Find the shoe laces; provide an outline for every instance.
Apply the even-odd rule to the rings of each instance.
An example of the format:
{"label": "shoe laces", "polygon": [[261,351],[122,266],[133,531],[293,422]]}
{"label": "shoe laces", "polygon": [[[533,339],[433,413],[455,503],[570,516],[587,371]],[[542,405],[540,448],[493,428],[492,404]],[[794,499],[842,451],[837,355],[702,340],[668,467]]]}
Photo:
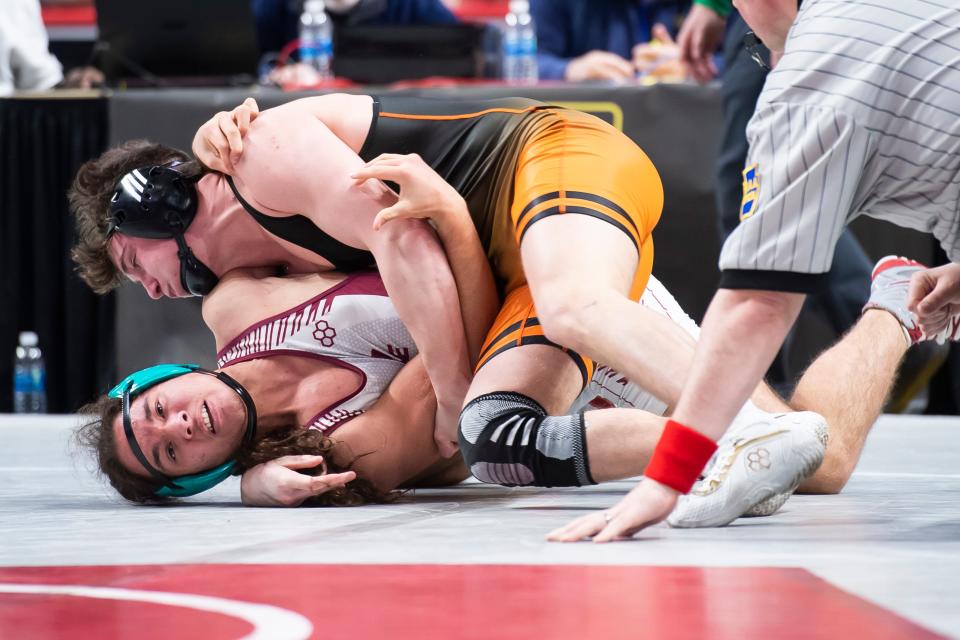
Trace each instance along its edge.
{"label": "shoe laces", "polygon": [[715,451],[703,473],[700,475],[697,483],[690,493],[702,496],[715,492],[723,482],[732,466],[738,446],[746,440],[741,437],[735,437],[729,445],[729,449],[724,456],[720,457],[721,447]]}

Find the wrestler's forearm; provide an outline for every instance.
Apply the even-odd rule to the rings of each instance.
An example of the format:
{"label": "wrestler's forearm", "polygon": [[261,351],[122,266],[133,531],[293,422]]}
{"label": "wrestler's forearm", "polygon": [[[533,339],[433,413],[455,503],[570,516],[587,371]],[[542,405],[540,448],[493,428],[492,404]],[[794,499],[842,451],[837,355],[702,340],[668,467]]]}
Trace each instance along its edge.
{"label": "wrestler's forearm", "polygon": [[448,203],[445,215],[435,218],[438,234],[445,250],[456,285],[470,356],[470,363],[476,362],[480,349],[499,308],[499,299],[486,253],[482,246],[464,201],[461,197],[458,202]]}
{"label": "wrestler's forearm", "polygon": [[452,273],[442,248],[433,232],[425,222],[401,220],[387,225],[379,231],[376,244],[372,246],[385,286],[400,316],[417,345],[440,404],[450,408],[461,403],[470,382],[469,356],[459,304],[459,297]]}
{"label": "wrestler's forearm", "polygon": [[738,411],[754,390],[772,361],[799,312],[805,297],[801,294],[768,291],[720,289],[714,298],[704,320],[693,363],[673,417],[676,421],[694,428],[715,441],[721,437]]}
{"label": "wrestler's forearm", "polygon": [[419,476],[442,460],[438,455],[433,438],[436,407],[434,391],[425,370],[421,357],[416,356],[399,371],[381,397],[365,412],[349,421],[337,431],[336,438],[345,445],[339,453],[334,453],[334,463],[341,467],[349,467],[384,491],[393,490],[410,479]]}

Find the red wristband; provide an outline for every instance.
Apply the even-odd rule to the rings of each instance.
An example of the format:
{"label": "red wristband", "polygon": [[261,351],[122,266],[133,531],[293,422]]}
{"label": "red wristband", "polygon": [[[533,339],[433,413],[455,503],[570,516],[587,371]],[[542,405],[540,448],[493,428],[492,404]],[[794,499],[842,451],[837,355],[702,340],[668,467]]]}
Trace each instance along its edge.
{"label": "red wristband", "polygon": [[668,420],[645,473],[646,476],[681,493],[689,492],[706,464],[717,448],[717,443],[699,432],[672,420]]}

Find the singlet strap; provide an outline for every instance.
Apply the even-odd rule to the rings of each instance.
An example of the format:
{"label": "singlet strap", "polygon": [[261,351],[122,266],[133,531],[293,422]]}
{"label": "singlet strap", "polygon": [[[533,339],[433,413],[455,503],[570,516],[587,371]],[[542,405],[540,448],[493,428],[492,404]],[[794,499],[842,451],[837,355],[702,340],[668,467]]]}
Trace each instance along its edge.
{"label": "singlet strap", "polygon": [[266,230],[276,236],[313,252],[331,262],[336,269],[343,271],[355,271],[372,267],[375,263],[372,253],[345,244],[334,238],[315,225],[310,219],[300,214],[287,217],[277,217],[264,214],[247,201],[240,193],[231,176],[225,176],[234,195],[246,211]]}

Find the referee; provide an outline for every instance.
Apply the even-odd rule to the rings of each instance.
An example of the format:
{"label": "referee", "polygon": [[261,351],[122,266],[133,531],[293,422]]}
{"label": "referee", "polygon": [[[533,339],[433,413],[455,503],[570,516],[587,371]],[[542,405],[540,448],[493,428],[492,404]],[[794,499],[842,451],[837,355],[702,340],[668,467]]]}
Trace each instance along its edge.
{"label": "referee", "polygon": [[806,294],[814,290],[829,271],[836,241],[850,220],[864,214],[934,234],[954,263],[915,274],[911,285],[910,302],[928,336],[943,328],[960,303],[960,124],[960,11],[955,0],[806,0],[792,25],[789,18],[797,0],[734,0],[744,19],[770,49],[785,54],[769,76],[747,131],[750,149],[743,175],[744,194],[739,225],[726,241],[720,254],[721,282],[704,320],[694,363],[673,417],[646,472],[647,478],[615,507],[590,520],[596,542],[629,535],[668,516],[680,494],[688,490],[737,411],[763,376],[799,312]]}

